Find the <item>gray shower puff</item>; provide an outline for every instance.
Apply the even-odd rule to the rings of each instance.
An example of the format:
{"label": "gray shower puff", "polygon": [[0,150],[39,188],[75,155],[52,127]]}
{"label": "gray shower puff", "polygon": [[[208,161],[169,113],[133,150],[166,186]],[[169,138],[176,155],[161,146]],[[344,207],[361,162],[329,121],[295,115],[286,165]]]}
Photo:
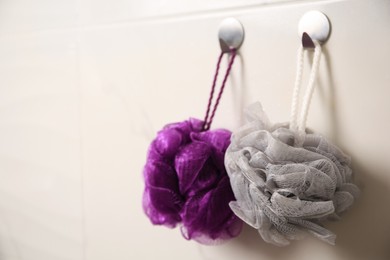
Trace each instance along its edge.
{"label": "gray shower puff", "polygon": [[267,242],[280,246],[289,245],[289,240],[300,239],[306,231],[331,244],[335,243],[335,234],[320,225],[322,221],[330,219],[338,219],[340,214],[351,206],[359,193],[358,187],[351,183],[352,175],[350,158],[343,153],[340,149],[318,134],[306,134],[303,141],[303,145],[298,146],[292,131],[288,128],[288,124],[271,124],[264,112],[260,103],[255,103],[248,108],[247,113],[248,123],[233,134],[232,139],[225,156],[225,164],[236,200],[229,203],[234,213],[249,225],[258,230],[262,238]]}

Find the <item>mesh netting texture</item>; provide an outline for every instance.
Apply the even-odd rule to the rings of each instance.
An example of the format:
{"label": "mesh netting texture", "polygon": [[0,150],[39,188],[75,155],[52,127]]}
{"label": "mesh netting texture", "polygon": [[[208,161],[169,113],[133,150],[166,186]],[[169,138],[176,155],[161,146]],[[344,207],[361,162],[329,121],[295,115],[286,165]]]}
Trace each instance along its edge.
{"label": "mesh netting texture", "polygon": [[271,124],[264,112],[260,103],[255,103],[246,110],[248,123],[234,133],[225,156],[225,164],[236,200],[231,202],[230,206],[234,213],[253,228],[257,229],[262,238],[267,242],[279,246],[289,245],[290,241],[302,238],[305,233],[310,233],[328,243],[334,244],[336,236],[330,231],[324,228],[321,221],[339,219],[339,215],[350,207],[359,194],[359,189],[352,182],[352,174],[350,158],[339,149],[322,136],[317,134],[305,134],[302,142],[297,142],[294,132],[290,130],[288,124]]}
{"label": "mesh netting texture", "polygon": [[187,121],[166,125],[158,134],[150,145],[144,170],[145,188],[143,202],[144,210],[153,224],[173,227],[180,225],[183,236],[187,239],[193,239],[204,244],[215,244],[234,237],[240,233],[242,226],[242,221],[234,215],[229,206],[229,202],[235,199],[224,164],[224,155],[230,142],[231,132],[222,129],[203,131],[203,121],[192,119]]}

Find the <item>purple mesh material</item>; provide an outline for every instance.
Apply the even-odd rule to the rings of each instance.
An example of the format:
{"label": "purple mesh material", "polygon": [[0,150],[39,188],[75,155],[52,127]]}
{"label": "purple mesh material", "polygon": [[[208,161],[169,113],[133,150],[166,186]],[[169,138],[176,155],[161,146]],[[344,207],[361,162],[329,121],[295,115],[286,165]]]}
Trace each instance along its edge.
{"label": "purple mesh material", "polygon": [[230,143],[231,132],[222,129],[207,131],[202,131],[203,121],[191,119],[187,121],[167,125],[160,131],[149,147],[146,164],[144,168],[145,188],[143,202],[144,210],[154,225],[163,225],[174,228],[180,223],[183,236],[187,239],[193,239],[204,244],[213,244],[236,236],[241,232],[242,223],[234,214],[229,207],[229,202],[235,199],[230,184],[224,165],[224,154]]}

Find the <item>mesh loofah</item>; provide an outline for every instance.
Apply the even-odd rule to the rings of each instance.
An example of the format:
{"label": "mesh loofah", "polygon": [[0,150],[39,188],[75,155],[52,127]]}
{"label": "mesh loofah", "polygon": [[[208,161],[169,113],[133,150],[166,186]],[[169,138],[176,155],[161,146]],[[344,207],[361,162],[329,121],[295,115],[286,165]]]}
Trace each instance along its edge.
{"label": "mesh loofah", "polygon": [[231,133],[226,130],[220,130],[203,131],[203,121],[195,119],[178,123],[170,124],[164,127],[150,145],[146,164],[144,168],[145,188],[143,202],[144,210],[153,224],[174,227],[180,224],[183,236],[187,239],[192,239],[205,244],[213,244],[236,236],[241,232],[242,222],[234,214],[229,207],[229,203],[234,197],[224,165],[224,154],[230,142]]}
{"label": "mesh loofah", "polygon": [[265,241],[280,246],[289,245],[289,240],[300,239],[305,231],[331,244],[335,243],[335,234],[321,226],[322,221],[330,219],[337,219],[341,213],[349,208],[353,203],[359,192],[358,187],[351,183],[352,174],[350,159],[338,148],[321,135],[307,133],[298,137],[294,131],[290,130],[288,124],[271,124],[259,103],[255,103],[247,109],[247,123],[234,133],[225,156],[225,164],[236,200],[230,203],[231,208],[238,217],[257,230]]}

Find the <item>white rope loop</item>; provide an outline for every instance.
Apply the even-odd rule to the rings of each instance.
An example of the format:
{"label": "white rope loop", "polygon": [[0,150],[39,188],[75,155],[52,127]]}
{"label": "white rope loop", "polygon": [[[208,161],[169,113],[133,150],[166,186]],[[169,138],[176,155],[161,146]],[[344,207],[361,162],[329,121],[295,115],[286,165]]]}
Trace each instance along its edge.
{"label": "white rope loop", "polygon": [[316,84],[315,85],[319,68],[322,51],[321,45],[317,42],[316,41],[314,42],[315,46],[314,54],[312,67],[306,92],[303,101],[302,109],[300,118],[298,131],[302,133],[305,133],[307,118],[312,98]]}
{"label": "white rope loop", "polygon": [[290,129],[294,131],[298,131],[298,116],[299,98],[299,94],[302,83],[303,65],[304,65],[303,60],[304,50],[303,46],[300,46],[298,50],[297,57],[297,65],[296,76],[293,93],[291,109]]}
{"label": "white rope loop", "polygon": [[318,73],[322,50],[320,43],[316,41],[313,42],[315,46],[312,66],[308,83],[306,89],[302,104],[299,120],[298,119],[299,94],[302,83],[302,79],[304,64],[303,59],[305,50],[301,45],[298,50],[296,78],[293,93],[291,110],[291,114],[290,129],[297,133],[298,137],[302,137],[305,133],[307,119],[308,113],[310,106],[311,100],[314,92],[317,75]]}

